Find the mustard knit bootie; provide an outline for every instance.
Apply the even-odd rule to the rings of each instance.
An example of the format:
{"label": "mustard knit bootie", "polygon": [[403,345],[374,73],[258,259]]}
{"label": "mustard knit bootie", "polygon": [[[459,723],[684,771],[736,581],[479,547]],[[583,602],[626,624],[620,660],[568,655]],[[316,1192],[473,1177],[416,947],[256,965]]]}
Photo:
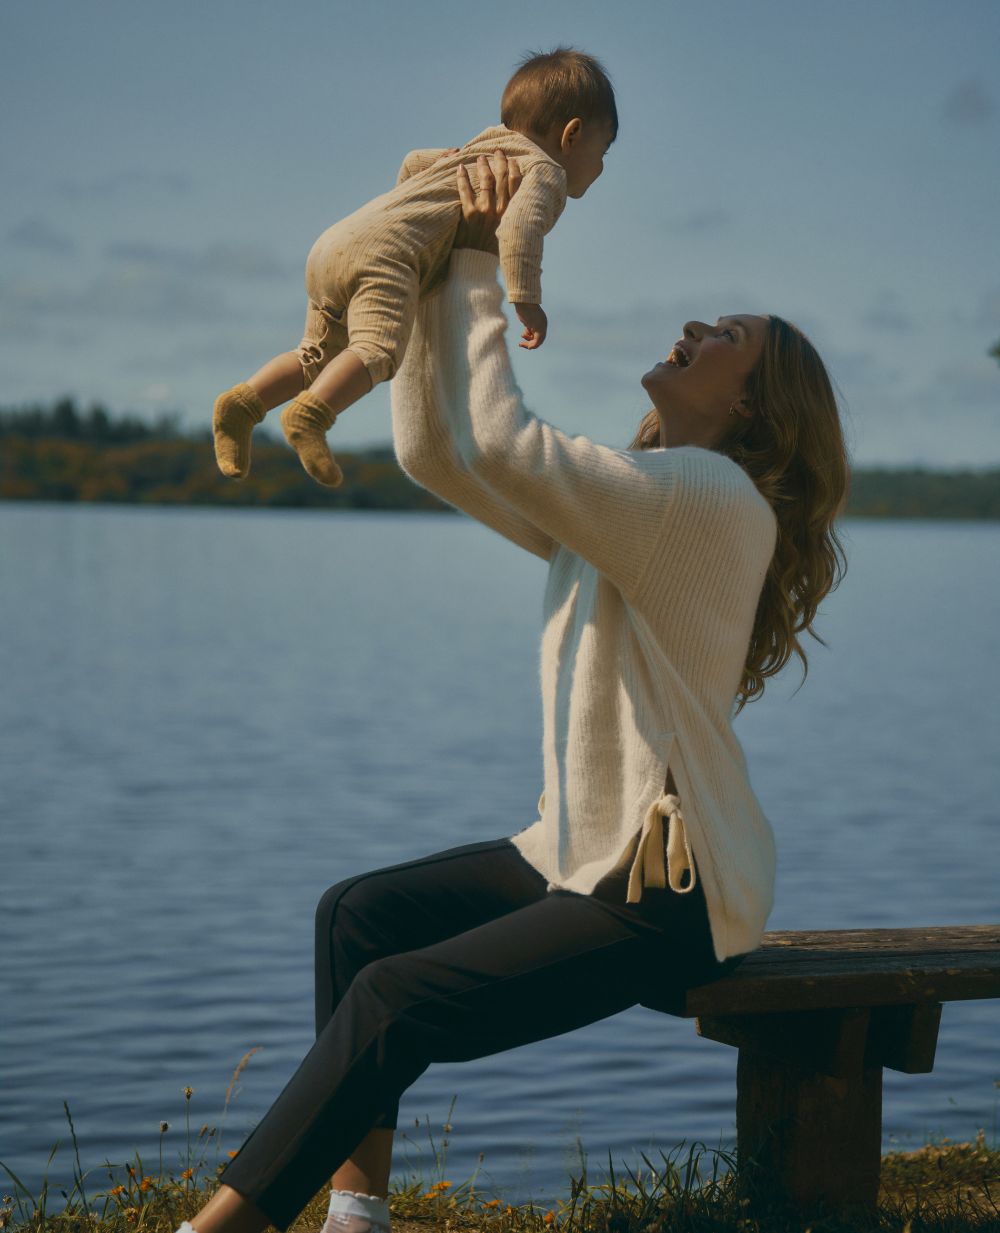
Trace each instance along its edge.
{"label": "mustard knit bootie", "polygon": [[342,483],[343,475],[326,443],[325,434],[332,426],[336,419],[336,415],[325,402],[307,389],[285,408],[280,417],[284,434],[288,442],[297,453],[303,466],[309,475],[323,485],[337,487]]}
{"label": "mustard knit bootie", "polygon": [[214,404],[213,427],[216,460],[220,471],[228,477],[243,478],[249,473],[251,456],[251,436],[253,427],[263,421],[267,410],[256,391],[249,384],[241,383],[220,395]]}

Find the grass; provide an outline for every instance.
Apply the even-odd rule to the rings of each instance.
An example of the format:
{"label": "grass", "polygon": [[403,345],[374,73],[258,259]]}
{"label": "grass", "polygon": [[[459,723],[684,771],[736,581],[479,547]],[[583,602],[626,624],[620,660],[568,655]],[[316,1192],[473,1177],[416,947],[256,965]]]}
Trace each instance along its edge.
{"label": "grass", "polygon": [[[952,1143],[947,1137],[913,1152],[894,1152],[883,1156],[878,1211],[874,1217],[848,1221],[820,1213],[807,1220],[768,1204],[767,1197],[754,1189],[750,1175],[738,1178],[736,1157],[696,1142],[683,1154],[683,1144],[654,1162],[642,1152],[643,1168],[616,1173],[609,1154],[608,1171],[595,1183],[589,1176],[582,1151],[580,1176],[570,1174],[568,1195],[553,1208],[506,1204],[476,1188],[478,1172],[459,1184],[445,1178],[451,1130],[450,1112],[439,1148],[427,1123],[437,1181],[396,1182],[389,1197],[394,1233],[741,1233],[1000,1233],[1000,1149],[979,1130],[975,1143]],[[36,1198],[1,1160],[16,1193],[0,1197],[0,1232],[39,1233],[172,1233],[201,1209],[215,1191],[226,1162],[218,1160],[226,1114],[241,1073],[256,1049],[241,1059],[227,1090],[219,1128],[203,1125],[193,1139],[190,1121],[191,1088],[185,1088],[186,1159],[179,1173],[164,1171],[162,1143],[169,1124],[162,1121],[157,1171],[151,1172],[136,1152],[134,1164],[115,1165],[107,1161],[99,1169],[109,1178],[107,1188],[88,1193],[89,1176],[97,1170],[82,1171],[72,1115],[64,1102],[74,1150],[74,1183],[60,1211],[50,1211],[48,1170],[60,1144],[49,1155],[41,1191]],[[291,1233],[317,1233],[326,1219],[327,1193],[321,1190],[291,1227]]]}

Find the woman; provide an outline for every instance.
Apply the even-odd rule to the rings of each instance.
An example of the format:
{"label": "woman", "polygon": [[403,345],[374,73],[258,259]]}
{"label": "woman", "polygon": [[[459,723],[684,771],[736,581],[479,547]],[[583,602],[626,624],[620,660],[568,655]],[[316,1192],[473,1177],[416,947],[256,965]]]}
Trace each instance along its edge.
{"label": "woman", "polygon": [[518,182],[518,168],[499,155],[491,167],[481,159],[477,195],[460,167],[463,221],[446,285],[422,303],[409,356],[393,388],[394,435],[401,464],[417,481],[549,562],[542,655],[545,788],[537,822],[513,836],[464,846],[343,881],[324,894],[317,912],[317,1043],[223,1174],[219,1191],[191,1223],[198,1233],[255,1233],[270,1223],[283,1231],[334,1173],[327,1231],[385,1229],[392,1139],[400,1094],[434,1061],[463,1061],[569,1031],[627,1008],[654,992],[660,1005],[730,971],[759,943],[773,902],[774,836],[752,790],[730,718],[800,649],[798,639],[844,567],[832,521],[845,500],[848,470],[836,405],[823,364],[803,335],[779,318],[748,315],[688,323],[670,355],[641,378],[653,405],[627,452],[566,436],[526,412],[511,372],[497,274],[495,228]]}

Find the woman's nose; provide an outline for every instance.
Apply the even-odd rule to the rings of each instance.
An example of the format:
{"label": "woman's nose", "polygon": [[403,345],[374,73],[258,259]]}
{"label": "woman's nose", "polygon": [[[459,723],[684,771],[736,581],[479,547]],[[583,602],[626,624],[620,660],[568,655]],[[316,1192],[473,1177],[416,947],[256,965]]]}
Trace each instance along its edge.
{"label": "woman's nose", "polygon": [[683,331],[684,337],[700,340],[706,328],[705,323],[698,321],[689,321],[684,324]]}

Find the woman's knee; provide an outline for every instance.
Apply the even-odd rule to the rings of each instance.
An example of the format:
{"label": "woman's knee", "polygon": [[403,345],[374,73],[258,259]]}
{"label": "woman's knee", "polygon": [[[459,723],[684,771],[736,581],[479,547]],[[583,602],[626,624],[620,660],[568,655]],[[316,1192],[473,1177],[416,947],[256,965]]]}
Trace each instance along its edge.
{"label": "woman's knee", "polygon": [[376,933],[376,921],[384,906],[384,898],[378,887],[379,879],[369,874],[362,874],[339,882],[324,892],[318,903],[315,916],[317,947],[331,946],[335,934],[356,936],[359,943]]}

